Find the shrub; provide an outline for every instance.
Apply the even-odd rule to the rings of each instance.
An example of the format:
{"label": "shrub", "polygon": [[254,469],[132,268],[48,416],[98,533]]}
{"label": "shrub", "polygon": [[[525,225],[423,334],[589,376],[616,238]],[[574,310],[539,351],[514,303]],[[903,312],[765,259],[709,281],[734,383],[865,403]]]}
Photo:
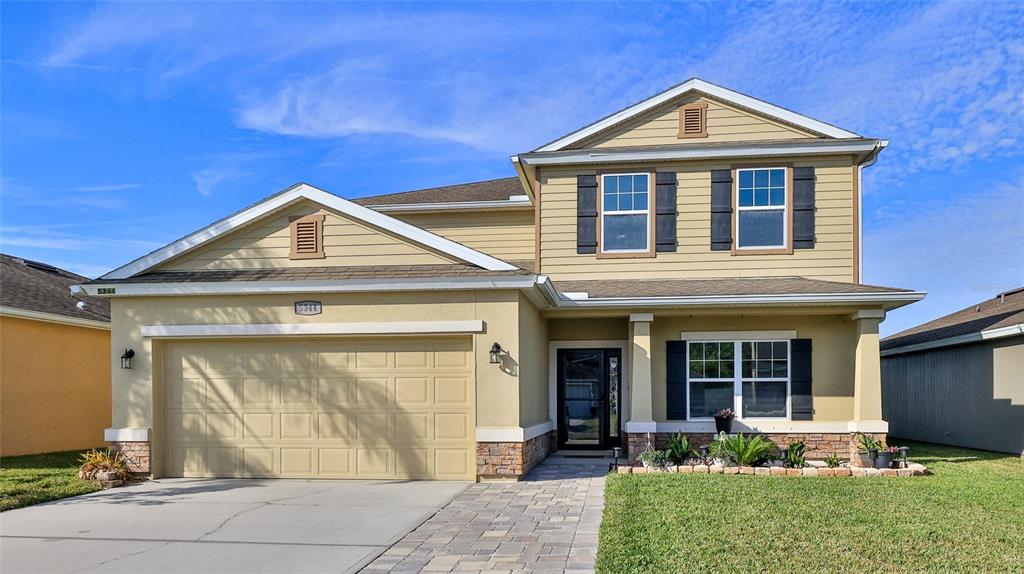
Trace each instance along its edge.
{"label": "shrub", "polygon": [[879,450],[885,447],[884,442],[862,433],[859,433],[859,443],[862,451]]}
{"label": "shrub", "polygon": [[78,472],[78,478],[85,479],[94,480],[98,472],[115,472],[118,480],[127,480],[130,476],[130,472],[123,454],[109,449],[102,450],[94,449],[82,454],[80,460],[82,464]]}
{"label": "shrub", "polygon": [[786,456],[783,462],[785,466],[793,468],[803,468],[806,462],[805,457],[806,446],[803,441],[798,441],[789,444]]}
{"label": "shrub", "polygon": [[827,456],[824,460],[825,464],[830,468],[836,468],[840,466],[842,459],[835,453],[830,454],[832,455]]}
{"label": "shrub", "polygon": [[671,460],[677,464],[681,464],[690,456],[693,451],[692,445],[687,435],[681,432],[669,437],[667,445],[668,455]]}
{"label": "shrub", "polygon": [[747,435],[741,433],[729,436],[722,435],[712,446],[712,453],[715,458],[723,458],[741,466],[755,466],[769,459],[774,446],[771,442],[761,435]]}

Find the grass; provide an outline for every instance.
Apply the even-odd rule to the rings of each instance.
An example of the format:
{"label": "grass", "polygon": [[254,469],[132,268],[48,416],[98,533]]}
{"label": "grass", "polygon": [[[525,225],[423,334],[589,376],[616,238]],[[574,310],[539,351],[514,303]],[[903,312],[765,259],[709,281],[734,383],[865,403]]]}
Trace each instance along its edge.
{"label": "grass", "polygon": [[4,511],[67,497],[74,496],[100,490],[100,486],[92,481],[78,479],[76,475],[79,465],[80,450],[32,455],[5,457],[0,461],[0,511]]}
{"label": "grass", "polygon": [[604,574],[686,572],[1024,572],[1024,464],[1019,457],[981,451],[899,441],[911,447],[911,458],[928,466],[932,476],[896,478],[832,478],[654,474],[608,476],[596,571]]}

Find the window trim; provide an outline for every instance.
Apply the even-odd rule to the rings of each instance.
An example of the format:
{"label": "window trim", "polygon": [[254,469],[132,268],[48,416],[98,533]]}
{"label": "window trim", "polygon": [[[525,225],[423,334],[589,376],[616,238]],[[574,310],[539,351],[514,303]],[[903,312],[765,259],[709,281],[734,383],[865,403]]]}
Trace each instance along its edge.
{"label": "window trim", "polygon": [[[762,163],[758,164],[743,164],[731,166],[732,186],[732,235],[733,239],[731,251],[731,255],[771,255],[786,254],[790,255],[794,253],[792,237],[793,219],[793,165],[789,163]],[[739,199],[739,172],[743,171],[764,169],[783,169],[785,185],[785,204],[783,208],[783,236],[784,244],[779,246],[770,246],[740,247],[739,234],[740,230],[739,219],[740,210]],[[769,210],[746,207],[744,211],[761,210]]]}
{"label": "window trim", "polygon": [[[655,258],[655,219],[656,207],[655,203],[656,193],[654,193],[656,176],[656,171],[652,169],[639,169],[633,171],[611,170],[597,172],[598,187],[597,194],[597,233],[598,247],[596,255],[598,259],[629,258]],[[646,175],[648,179],[647,195],[648,199],[648,205],[646,210],[634,210],[626,212],[615,211],[614,214],[624,215],[631,214],[645,214],[647,218],[647,248],[635,250],[618,250],[606,251],[604,243],[604,181],[607,176],[634,176],[636,175]]]}
{"label": "window trim", "polygon": [[[768,338],[748,338],[730,339],[723,337],[716,339],[707,339],[687,340],[686,351],[686,408],[687,420],[698,422],[707,421],[713,421],[714,417],[696,417],[692,416],[690,397],[691,383],[696,383],[733,382],[733,408],[736,420],[748,420],[761,422],[792,421],[792,362],[791,343],[790,339]],[[742,374],[742,344],[747,343],[762,343],[785,342],[787,351],[787,374],[786,378],[774,377],[759,377],[745,378]],[[744,417],[742,395],[743,383],[752,381],[775,382],[786,382],[786,417]],[[706,343],[732,343],[734,347],[734,376],[730,378],[706,378],[695,379],[690,376],[690,345]]]}

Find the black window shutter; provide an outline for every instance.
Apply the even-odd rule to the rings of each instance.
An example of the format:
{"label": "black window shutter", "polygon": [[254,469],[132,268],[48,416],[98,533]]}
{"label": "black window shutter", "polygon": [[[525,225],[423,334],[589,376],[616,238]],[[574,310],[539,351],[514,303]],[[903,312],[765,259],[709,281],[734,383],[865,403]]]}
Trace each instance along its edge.
{"label": "black window shutter", "polygon": [[732,249],[732,198],[733,190],[731,170],[711,170],[711,250],[715,251]]}
{"label": "black window shutter", "polygon": [[577,175],[577,254],[595,254],[597,249],[597,175]]}
{"label": "black window shutter", "polygon": [[667,416],[668,420],[683,420],[687,419],[686,406],[687,362],[687,346],[685,341],[669,340],[666,344],[666,396]]}
{"label": "black window shutter", "polygon": [[793,249],[813,249],[815,245],[815,171],[813,167],[794,167],[793,172]]}
{"label": "black window shutter", "polygon": [[792,410],[792,420],[813,420],[812,376],[812,339],[793,339],[790,343],[791,400]]}
{"label": "black window shutter", "polygon": [[656,211],[655,230],[656,252],[677,252],[677,178],[675,172],[656,172],[656,194],[655,201]]}

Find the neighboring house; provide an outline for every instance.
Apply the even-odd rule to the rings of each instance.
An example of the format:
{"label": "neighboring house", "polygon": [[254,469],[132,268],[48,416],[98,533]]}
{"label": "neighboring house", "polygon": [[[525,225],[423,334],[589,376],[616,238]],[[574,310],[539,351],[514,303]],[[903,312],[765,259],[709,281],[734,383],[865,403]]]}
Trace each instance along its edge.
{"label": "neighboring house", "polygon": [[886,338],[882,342],[883,416],[890,423],[892,435],[916,440],[1024,455],[1024,287],[1000,294],[993,298]]}
{"label": "neighboring house", "polygon": [[864,137],[695,78],[530,152],[511,157],[517,177],[352,200],[300,183],[81,286],[88,293],[112,298],[113,350],[134,349],[133,369],[113,369],[114,421],[106,440],[136,457],[141,467],[162,476],[405,477],[472,479],[481,476],[521,476],[554,449],[627,447],[633,455],[649,435],[658,443],[679,430],[709,439],[714,410],[731,406],[740,414],[735,429],[767,433],[776,441],[804,438],[814,455],[848,452],[856,431],[883,435],[877,328],[888,310],[919,300],[924,293],[860,284],[860,169],[873,163],[887,142]]}
{"label": "neighboring house", "polygon": [[7,456],[97,447],[103,444],[102,431],[110,425],[111,415],[109,301],[100,297],[72,296],[69,287],[89,279],[46,264],[7,255],[0,255],[0,456]]}

